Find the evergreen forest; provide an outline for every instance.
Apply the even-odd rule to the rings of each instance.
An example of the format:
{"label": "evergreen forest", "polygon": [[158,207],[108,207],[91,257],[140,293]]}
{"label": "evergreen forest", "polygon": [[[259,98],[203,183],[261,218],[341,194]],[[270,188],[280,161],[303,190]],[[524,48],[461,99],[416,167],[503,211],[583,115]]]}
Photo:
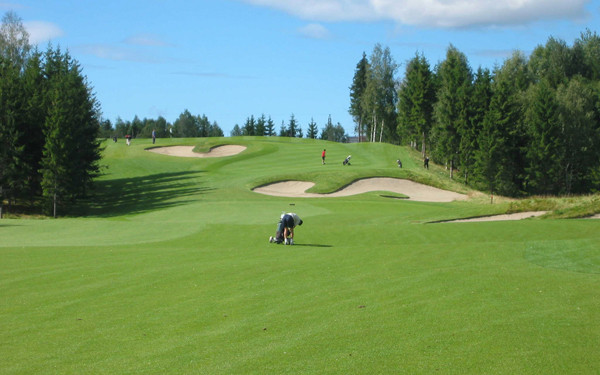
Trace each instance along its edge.
{"label": "evergreen forest", "polygon": [[600,36],[587,29],[572,45],[551,36],[545,45],[538,45],[528,57],[518,50],[493,70],[479,67],[475,72],[470,66],[466,55],[452,45],[448,47],[445,59],[433,67],[424,55],[418,52],[405,65],[404,78],[398,81],[394,78],[399,66],[392,58],[390,50],[377,45],[368,59],[365,52],[357,65],[350,91],[350,112],[356,124],[356,131],[363,140],[386,142],[409,145],[419,150],[423,156],[447,167],[450,178],[459,178],[475,188],[492,193],[514,197],[532,195],[567,195],[597,192],[600,184]]}
{"label": "evergreen forest", "polygon": [[0,217],[5,201],[9,207],[19,202],[31,207],[43,208],[44,213],[56,217],[59,207],[86,195],[91,187],[94,179],[100,172],[101,147],[98,137],[100,107],[77,61],[72,58],[69,53],[50,46],[43,53],[29,46],[27,31],[15,13],[9,12],[4,16],[0,36]]}

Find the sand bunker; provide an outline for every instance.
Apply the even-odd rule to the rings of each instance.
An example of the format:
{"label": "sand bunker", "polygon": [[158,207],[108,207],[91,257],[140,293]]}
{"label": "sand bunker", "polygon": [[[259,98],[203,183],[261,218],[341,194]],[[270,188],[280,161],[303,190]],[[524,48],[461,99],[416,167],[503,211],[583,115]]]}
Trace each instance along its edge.
{"label": "sand bunker", "polygon": [[450,222],[454,223],[463,222],[474,222],[497,221],[520,220],[528,218],[535,217],[543,215],[547,213],[547,211],[530,211],[528,212],[524,212],[509,214],[495,215],[475,218],[463,219],[444,221],[445,223]]}
{"label": "sand bunker", "polygon": [[305,191],[315,185],[311,182],[293,181],[280,182],[259,187],[254,189],[255,192],[267,195],[286,197],[341,197],[359,194],[372,191],[386,191],[401,194],[408,196],[408,200],[427,202],[448,202],[467,199],[466,195],[440,189],[408,180],[392,178],[370,178],[358,180],[335,193],[323,194],[308,193]]}
{"label": "sand bunker", "polygon": [[185,157],[207,158],[208,157],[221,157],[232,156],[238,154],[246,149],[246,146],[234,145],[223,145],[212,148],[208,153],[199,153],[193,152],[194,146],[178,146],[160,147],[148,149],[148,151],[160,154],[172,156]]}

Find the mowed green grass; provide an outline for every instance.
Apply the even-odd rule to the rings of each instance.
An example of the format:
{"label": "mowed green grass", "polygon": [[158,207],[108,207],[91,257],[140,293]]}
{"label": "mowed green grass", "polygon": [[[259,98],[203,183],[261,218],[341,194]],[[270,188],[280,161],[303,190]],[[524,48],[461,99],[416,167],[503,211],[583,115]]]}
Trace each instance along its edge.
{"label": "mowed green grass", "polygon": [[[418,155],[403,147],[377,144],[346,145],[319,141],[278,138],[227,138],[212,140],[158,140],[158,145],[196,145],[201,149],[226,142],[248,146],[240,155],[215,159],[190,159],[158,155],[143,150],[152,146],[148,140],[135,140],[131,145],[107,143],[103,162],[107,167],[93,199],[78,206],[69,217],[43,220],[0,220],[0,374],[544,374],[596,374],[600,368],[600,221],[577,219],[533,219],[516,222],[438,223],[432,221],[504,212],[510,206],[477,199],[464,202],[428,203],[386,198],[383,191],[342,198],[276,198],[253,193],[250,188],[277,180],[297,179],[317,182],[312,192],[331,192],[358,178],[373,176],[408,177],[468,194],[467,188],[448,181],[442,168],[423,171]],[[295,247],[267,243],[282,211],[296,211],[306,222],[297,230]],[[326,147],[328,164],[321,165],[320,152]],[[350,153],[353,165],[344,167],[341,161]],[[399,157],[405,164],[401,171],[394,163]]]}

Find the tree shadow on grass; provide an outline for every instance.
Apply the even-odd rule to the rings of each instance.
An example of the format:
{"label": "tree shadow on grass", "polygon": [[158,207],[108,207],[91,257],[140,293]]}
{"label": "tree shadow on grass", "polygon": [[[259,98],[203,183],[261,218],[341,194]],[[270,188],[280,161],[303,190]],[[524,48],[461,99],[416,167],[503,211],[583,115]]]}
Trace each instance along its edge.
{"label": "tree shadow on grass", "polygon": [[100,217],[112,217],[126,215],[138,214],[185,204],[198,199],[193,197],[215,189],[201,186],[199,179],[201,172],[193,171],[191,172],[181,172],[165,173],[129,178],[101,180],[96,182],[94,190],[89,198],[80,202],[71,210],[71,214],[77,216]]}

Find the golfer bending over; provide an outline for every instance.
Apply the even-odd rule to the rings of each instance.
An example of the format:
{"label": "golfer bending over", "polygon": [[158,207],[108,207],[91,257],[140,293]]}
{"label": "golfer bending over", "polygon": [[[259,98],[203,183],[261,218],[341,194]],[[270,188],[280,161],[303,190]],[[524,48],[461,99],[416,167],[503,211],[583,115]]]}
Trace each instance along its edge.
{"label": "golfer bending over", "polygon": [[283,242],[287,245],[293,245],[294,232],[294,228],[299,225],[302,225],[303,222],[297,214],[293,213],[286,213],[281,215],[281,219],[278,226],[276,236],[275,238],[271,237],[269,242],[274,242],[279,243]]}

